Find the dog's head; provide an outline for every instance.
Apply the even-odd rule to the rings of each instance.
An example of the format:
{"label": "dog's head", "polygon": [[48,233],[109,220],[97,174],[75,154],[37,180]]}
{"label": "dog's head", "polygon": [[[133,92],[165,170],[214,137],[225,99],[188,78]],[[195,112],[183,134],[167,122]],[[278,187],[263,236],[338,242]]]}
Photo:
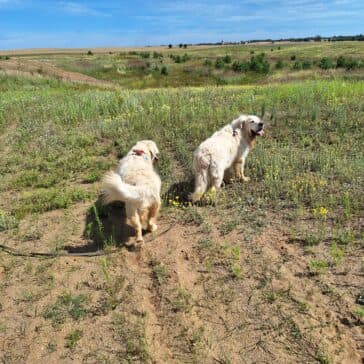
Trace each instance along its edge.
{"label": "dog's head", "polygon": [[139,141],[134,148],[137,149],[143,150],[144,151],[146,155],[148,155],[153,163],[157,161],[159,159],[158,157],[159,151],[157,146],[156,143],[151,140],[141,140],[143,141]]}
{"label": "dog's head", "polygon": [[257,116],[253,115],[241,115],[236,119],[232,121],[231,125],[233,129],[234,134],[240,131],[246,136],[252,139],[253,139],[257,136],[262,136],[264,133],[264,121]]}

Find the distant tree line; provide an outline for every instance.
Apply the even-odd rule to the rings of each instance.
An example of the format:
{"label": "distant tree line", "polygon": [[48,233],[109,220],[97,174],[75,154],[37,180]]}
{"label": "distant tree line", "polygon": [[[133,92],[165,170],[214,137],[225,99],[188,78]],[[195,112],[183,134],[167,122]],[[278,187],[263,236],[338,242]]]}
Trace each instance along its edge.
{"label": "distant tree line", "polygon": [[265,39],[253,39],[248,41],[226,42],[220,41],[222,42],[208,43],[199,43],[195,45],[223,45],[221,44],[232,45],[249,43],[270,42],[272,43],[277,42],[287,41],[292,42],[305,42],[314,41],[318,42],[323,41],[364,41],[364,37],[363,33],[358,35],[353,35],[343,36],[345,35],[323,37],[319,35],[307,37],[295,38],[287,38],[273,39],[269,38]]}

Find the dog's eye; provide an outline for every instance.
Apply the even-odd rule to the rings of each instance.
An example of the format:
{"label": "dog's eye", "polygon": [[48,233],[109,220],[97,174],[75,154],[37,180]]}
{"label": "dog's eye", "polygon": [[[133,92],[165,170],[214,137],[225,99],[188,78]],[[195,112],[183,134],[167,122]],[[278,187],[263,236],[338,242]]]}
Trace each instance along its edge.
{"label": "dog's eye", "polygon": [[254,123],[254,120],[251,120],[250,123]]}

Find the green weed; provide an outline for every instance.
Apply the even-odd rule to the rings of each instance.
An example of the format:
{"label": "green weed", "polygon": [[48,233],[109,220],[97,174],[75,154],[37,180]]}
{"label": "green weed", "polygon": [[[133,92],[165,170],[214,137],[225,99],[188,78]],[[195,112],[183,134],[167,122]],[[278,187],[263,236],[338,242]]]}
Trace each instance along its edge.
{"label": "green weed", "polygon": [[310,269],[315,273],[318,273],[323,272],[328,268],[328,264],[327,262],[323,260],[319,260],[313,259],[314,260],[310,260],[309,265]]}
{"label": "green weed", "polygon": [[103,276],[106,282],[109,282],[110,278],[109,276],[107,264],[107,260],[106,257],[102,257],[101,260],[101,264]]}
{"label": "green weed", "polygon": [[71,332],[65,337],[65,348],[72,349],[74,349],[76,346],[79,340],[82,338],[83,334],[82,330],[76,329]]}
{"label": "green weed", "polygon": [[160,285],[164,283],[168,276],[168,271],[166,266],[162,263],[152,260],[150,263],[151,268],[152,266],[152,271],[153,277],[158,283]]}
{"label": "green weed", "polygon": [[225,222],[221,224],[219,228],[220,234],[221,235],[223,236],[228,234],[234,230],[238,225],[238,221],[236,220],[232,220]]}
{"label": "green weed", "polygon": [[338,247],[336,243],[332,244],[332,245],[330,249],[330,252],[335,264],[337,265],[340,264],[345,254],[344,250],[343,250]]}
{"label": "green weed", "polygon": [[179,288],[173,292],[171,292],[171,297],[167,299],[170,303],[171,310],[174,312],[178,312],[180,311],[187,312],[185,313],[190,312],[190,311],[192,307],[192,295],[187,290],[182,288]]}
{"label": "green weed", "polygon": [[18,225],[18,223],[17,219],[8,212],[0,210],[0,232],[16,228]]}
{"label": "green weed", "polygon": [[145,334],[144,321],[138,317],[131,315],[127,315],[124,313],[115,313],[113,316],[113,331],[121,344],[118,350],[118,356],[121,361],[132,362],[132,361],[143,362],[148,362],[150,358],[149,350]]}
{"label": "green weed", "polygon": [[364,309],[361,307],[357,307],[355,311],[356,316],[361,319],[363,319],[364,317]]}
{"label": "green weed", "polygon": [[79,320],[83,318],[87,315],[87,310],[85,306],[87,301],[87,297],[83,295],[73,295],[68,293],[62,295],[58,297],[55,303],[47,306],[44,311],[43,316],[46,320],[51,320],[54,327],[56,327],[64,323],[68,317],[74,320]]}

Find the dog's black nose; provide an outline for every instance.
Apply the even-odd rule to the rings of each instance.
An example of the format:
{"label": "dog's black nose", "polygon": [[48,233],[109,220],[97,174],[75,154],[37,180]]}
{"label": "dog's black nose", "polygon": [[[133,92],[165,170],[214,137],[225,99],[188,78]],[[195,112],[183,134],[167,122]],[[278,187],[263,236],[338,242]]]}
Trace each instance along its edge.
{"label": "dog's black nose", "polygon": [[260,128],[263,128],[264,124],[263,122],[259,122],[258,125]]}

